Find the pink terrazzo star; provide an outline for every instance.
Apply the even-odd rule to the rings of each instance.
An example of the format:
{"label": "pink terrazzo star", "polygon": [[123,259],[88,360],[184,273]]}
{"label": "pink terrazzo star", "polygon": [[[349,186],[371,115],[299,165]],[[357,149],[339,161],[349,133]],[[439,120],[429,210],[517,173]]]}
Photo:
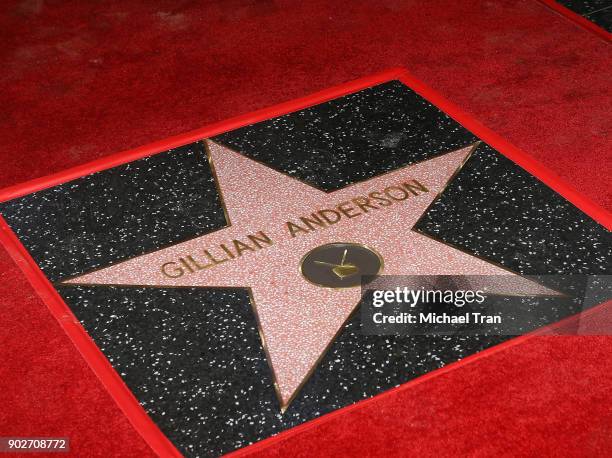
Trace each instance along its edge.
{"label": "pink terrazzo star", "polygon": [[[65,281],[66,284],[112,285],[143,285],[157,287],[250,287],[254,311],[258,318],[262,337],[273,373],[282,411],[286,408],[310,375],[360,300],[361,288],[333,289],[311,284],[300,273],[300,260],[314,247],[333,242],[359,243],[375,249],[384,258],[384,275],[510,275],[507,270],[410,230],[471,153],[473,146],[464,148],[327,193],[209,141],[208,147],[229,220],[226,228],[100,269]],[[322,209],[334,209],[344,201],[358,210],[352,199],[400,185],[414,180],[426,187],[427,192],[408,193],[406,198],[394,187],[390,194],[400,199],[385,207],[380,200],[370,202],[374,208],[352,212],[353,217],[342,217],[337,223],[292,235],[287,228],[286,221],[299,222],[301,217]],[[517,275],[512,284],[527,294],[547,294],[551,291]],[[273,242],[258,247],[246,236],[262,232]],[[204,249],[220,262],[204,266]],[[235,250],[233,240],[237,240],[255,249]],[[225,261],[220,259],[221,245],[226,246]],[[179,262],[190,257],[189,265]]]}

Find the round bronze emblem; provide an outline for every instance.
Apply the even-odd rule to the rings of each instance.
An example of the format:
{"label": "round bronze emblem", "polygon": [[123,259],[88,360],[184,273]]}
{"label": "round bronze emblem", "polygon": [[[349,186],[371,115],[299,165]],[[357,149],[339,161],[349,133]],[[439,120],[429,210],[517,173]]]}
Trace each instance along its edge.
{"label": "round bronze emblem", "polygon": [[330,243],[314,248],[303,257],[300,267],[302,275],[310,282],[321,287],[334,288],[346,288],[360,286],[362,281],[362,276],[374,276],[380,273],[383,267],[383,261],[381,256],[373,250],[363,245],[352,243]]}

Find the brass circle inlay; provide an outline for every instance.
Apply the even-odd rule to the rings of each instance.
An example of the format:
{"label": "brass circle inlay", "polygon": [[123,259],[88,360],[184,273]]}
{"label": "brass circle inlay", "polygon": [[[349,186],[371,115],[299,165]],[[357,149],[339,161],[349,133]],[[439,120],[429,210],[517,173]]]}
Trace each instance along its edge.
{"label": "brass circle inlay", "polygon": [[382,257],[375,251],[367,246],[355,243],[331,243],[316,247],[307,253],[302,259],[300,265],[300,271],[306,280],[318,286],[329,288],[342,288],[357,287],[361,285],[363,276],[376,276],[382,271],[384,263]]}

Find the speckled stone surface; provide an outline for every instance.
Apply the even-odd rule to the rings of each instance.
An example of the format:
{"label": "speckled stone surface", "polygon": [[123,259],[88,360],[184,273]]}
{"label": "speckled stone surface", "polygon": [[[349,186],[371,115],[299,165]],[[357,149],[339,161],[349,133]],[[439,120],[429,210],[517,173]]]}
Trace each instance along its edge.
{"label": "speckled stone surface", "polygon": [[583,15],[589,14],[602,9],[612,6],[612,2],[609,0],[559,0],[558,2],[571,9],[577,13]]}
{"label": "speckled stone surface", "polygon": [[197,142],[73,181],[2,204],[0,210],[49,279],[54,282],[130,256],[159,248],[227,225],[221,203],[202,143]]}
{"label": "speckled stone surface", "polygon": [[303,110],[219,135],[214,140],[323,190],[331,191],[403,166],[421,161],[436,155],[459,149],[475,142],[477,138],[449,117],[398,81],[393,81]]}
{"label": "speckled stone surface", "polygon": [[481,144],[442,195],[416,225],[415,229],[436,237],[479,256],[493,260],[516,272],[528,275],[560,274],[571,275],[581,274],[600,275],[611,273],[612,241],[608,231],[546,186],[534,179],[531,175],[485,144]]}
{"label": "speckled stone surface", "polygon": [[609,32],[612,32],[612,0],[557,0],[563,5],[573,11],[598,25]]}
{"label": "speckled stone surface", "polygon": [[596,11],[585,16],[585,17],[604,29],[605,30],[612,33],[612,4],[604,9]]}
{"label": "speckled stone surface", "polygon": [[[361,335],[357,316],[350,321],[287,412],[281,416],[246,291],[187,288],[136,288],[61,286],[59,292],[158,425],[185,455],[214,457],[395,386],[507,339],[502,336],[406,337]],[[50,279],[54,281],[212,231],[226,224],[207,161],[198,142],[0,205],[0,211]],[[216,137],[217,140],[288,174],[328,191],[471,143],[475,137],[398,82],[391,82],[323,105]],[[609,233],[550,190],[487,146],[480,148],[440,199],[417,225],[419,230],[522,273],[604,273],[611,264]]]}

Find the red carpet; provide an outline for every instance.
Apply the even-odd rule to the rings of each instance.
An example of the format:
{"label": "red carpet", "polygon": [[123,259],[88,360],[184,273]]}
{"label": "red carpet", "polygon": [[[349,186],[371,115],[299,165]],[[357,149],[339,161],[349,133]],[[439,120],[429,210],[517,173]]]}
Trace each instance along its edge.
{"label": "red carpet", "polygon": [[[606,456],[610,449],[612,415],[609,408],[610,377],[604,377],[595,390],[567,381],[581,379],[605,358],[609,348],[609,337],[547,337],[500,352],[476,363],[425,381],[405,391],[368,404],[306,431],[288,437],[262,450],[253,456],[421,456],[428,457],[451,456],[557,456],[563,450],[563,456]],[[540,368],[533,364],[534,360],[540,361]],[[550,364],[555,358],[563,363]],[[536,385],[537,389],[526,387]]]}
{"label": "red carpet", "polygon": [[[612,65],[609,42],[535,1],[443,2],[387,0],[329,6],[327,2],[226,1],[215,4],[195,2],[118,2],[93,5],[70,1],[57,6],[35,1],[5,4],[0,31],[3,40],[2,63],[3,150],[0,187],[31,179],[220,120],[297,97],[391,67],[402,66],[501,135],[543,163],[588,198],[609,210],[612,206],[607,168],[602,162],[609,151],[609,69]],[[411,453],[432,456],[507,454],[512,447],[520,455],[602,456],[611,445],[609,337],[539,337],[508,347],[468,365],[416,383],[407,389],[364,404],[325,423],[316,423],[262,451],[279,456]],[[75,456],[147,456],[151,452],[120,412],[5,252],[0,253],[0,436],[69,436]]]}

